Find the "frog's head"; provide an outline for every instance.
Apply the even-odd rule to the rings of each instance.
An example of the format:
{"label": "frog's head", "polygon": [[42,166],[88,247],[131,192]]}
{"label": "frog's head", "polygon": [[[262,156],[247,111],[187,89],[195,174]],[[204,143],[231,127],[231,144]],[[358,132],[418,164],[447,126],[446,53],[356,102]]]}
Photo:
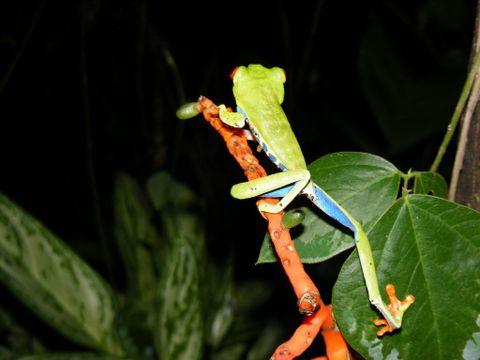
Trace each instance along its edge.
{"label": "frog's head", "polygon": [[230,75],[233,81],[234,85],[233,89],[235,97],[238,99],[245,92],[249,92],[261,89],[267,92],[275,97],[280,105],[283,101],[284,95],[284,84],[286,80],[285,71],[279,67],[266,68],[259,64],[251,64],[247,66],[239,66],[234,69]]}

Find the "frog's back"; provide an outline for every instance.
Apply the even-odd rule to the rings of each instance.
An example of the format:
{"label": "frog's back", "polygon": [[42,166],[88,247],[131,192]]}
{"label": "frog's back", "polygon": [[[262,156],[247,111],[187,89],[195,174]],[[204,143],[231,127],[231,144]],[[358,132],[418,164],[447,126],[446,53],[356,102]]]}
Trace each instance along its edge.
{"label": "frog's back", "polygon": [[287,118],[281,106],[281,100],[283,100],[283,93],[280,101],[273,91],[269,88],[270,84],[260,81],[251,81],[245,89],[240,88],[236,90],[242,92],[241,96],[235,96],[242,101],[236,103],[247,115],[249,124],[252,131],[263,149],[274,163],[283,170],[306,169],[306,163],[300,147]]}

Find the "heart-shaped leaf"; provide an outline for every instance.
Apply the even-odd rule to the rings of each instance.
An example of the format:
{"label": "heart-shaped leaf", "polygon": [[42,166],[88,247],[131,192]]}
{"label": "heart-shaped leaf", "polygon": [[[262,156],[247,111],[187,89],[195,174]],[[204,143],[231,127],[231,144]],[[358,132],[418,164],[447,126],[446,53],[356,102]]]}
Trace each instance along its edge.
{"label": "heart-shaped leaf", "polygon": [[432,172],[419,172],[415,174],[414,180],[413,193],[418,194],[423,194],[446,198],[448,194],[448,187],[447,183],[444,178],[440,174]]}
{"label": "heart-shaped leaf", "polygon": [[371,321],[380,315],[370,306],[356,250],[352,253],[343,266],[333,292],[333,303],[335,318],[348,343],[367,359],[479,359],[480,317],[479,285],[480,281],[480,213],[466,207],[439,198],[422,195],[412,195],[400,199],[385,213],[368,234],[371,243],[381,290],[390,282],[396,286],[398,298],[403,299],[409,292],[415,296],[415,303],[406,311],[401,329],[392,334],[376,338],[376,328]]}
{"label": "heart-shaped leaf", "polygon": [[[381,157],[367,153],[353,152],[340,152],[324,156],[313,162],[309,167],[314,182],[324,190],[362,224],[367,231],[395,200],[397,196],[401,178],[401,173],[395,166]],[[311,204],[307,207],[301,207],[306,216],[298,236],[296,231],[292,232],[296,249],[304,263],[314,263],[323,261],[341,252],[354,246],[352,234],[337,225],[339,224]],[[276,258],[268,233],[262,245],[257,263],[274,262]]]}

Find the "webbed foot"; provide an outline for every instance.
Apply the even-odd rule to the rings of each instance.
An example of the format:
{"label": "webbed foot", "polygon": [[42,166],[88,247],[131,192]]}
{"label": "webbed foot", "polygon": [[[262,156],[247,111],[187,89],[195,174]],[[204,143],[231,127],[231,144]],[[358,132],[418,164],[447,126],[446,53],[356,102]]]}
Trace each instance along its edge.
{"label": "webbed foot", "polygon": [[[405,300],[401,301],[396,297],[395,286],[389,283],[386,287],[386,292],[388,296],[390,302],[387,306],[389,311],[393,318],[397,319],[400,323],[404,313],[415,300],[414,296],[410,294],[406,296]],[[373,322],[377,326],[382,326],[382,328],[377,331],[377,336],[380,337],[386,333],[390,333],[394,331],[397,327],[391,324],[385,319],[378,319]]]}

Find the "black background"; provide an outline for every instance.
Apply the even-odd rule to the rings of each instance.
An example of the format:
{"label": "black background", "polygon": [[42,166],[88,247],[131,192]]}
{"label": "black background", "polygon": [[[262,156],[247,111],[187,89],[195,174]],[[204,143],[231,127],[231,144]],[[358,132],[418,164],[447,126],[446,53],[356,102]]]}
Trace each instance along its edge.
{"label": "black background", "polygon": [[[369,1],[223,2],[219,3],[167,1],[4,1],[1,6],[0,71],[0,191],[29,211],[73,247],[117,288],[123,287],[122,271],[107,271],[105,257],[110,257],[115,267],[118,261],[112,233],[112,195],[115,173],[125,171],[141,182],[155,171],[166,170],[193,189],[201,201],[211,253],[221,261],[226,251],[233,245],[238,278],[272,277],[288,287],[282,273],[270,265],[254,266],[265,228],[251,201],[240,202],[229,197],[230,185],[243,180],[243,174],[228,154],[219,136],[199,118],[181,123],[175,116],[175,108],[204,94],[217,103],[233,104],[229,74],[235,66],[253,63],[284,67],[287,75],[285,108],[308,162],[330,152],[350,150],[371,152],[387,158],[401,170],[426,170],[432,162],[454,108],[465,77],[473,34],[475,4],[473,0]],[[390,94],[402,116],[385,123],[374,109],[385,100],[378,94]],[[439,171],[448,179],[454,154],[453,145]],[[387,62],[367,69],[362,61],[366,58],[381,62],[393,57],[398,63]],[[104,231],[108,253],[99,250],[99,223]],[[408,101],[401,96],[413,92],[421,93],[418,102]],[[366,86],[376,89],[376,96],[365,93]],[[400,129],[390,134],[384,129]],[[378,80],[370,77],[377,72]]]}

